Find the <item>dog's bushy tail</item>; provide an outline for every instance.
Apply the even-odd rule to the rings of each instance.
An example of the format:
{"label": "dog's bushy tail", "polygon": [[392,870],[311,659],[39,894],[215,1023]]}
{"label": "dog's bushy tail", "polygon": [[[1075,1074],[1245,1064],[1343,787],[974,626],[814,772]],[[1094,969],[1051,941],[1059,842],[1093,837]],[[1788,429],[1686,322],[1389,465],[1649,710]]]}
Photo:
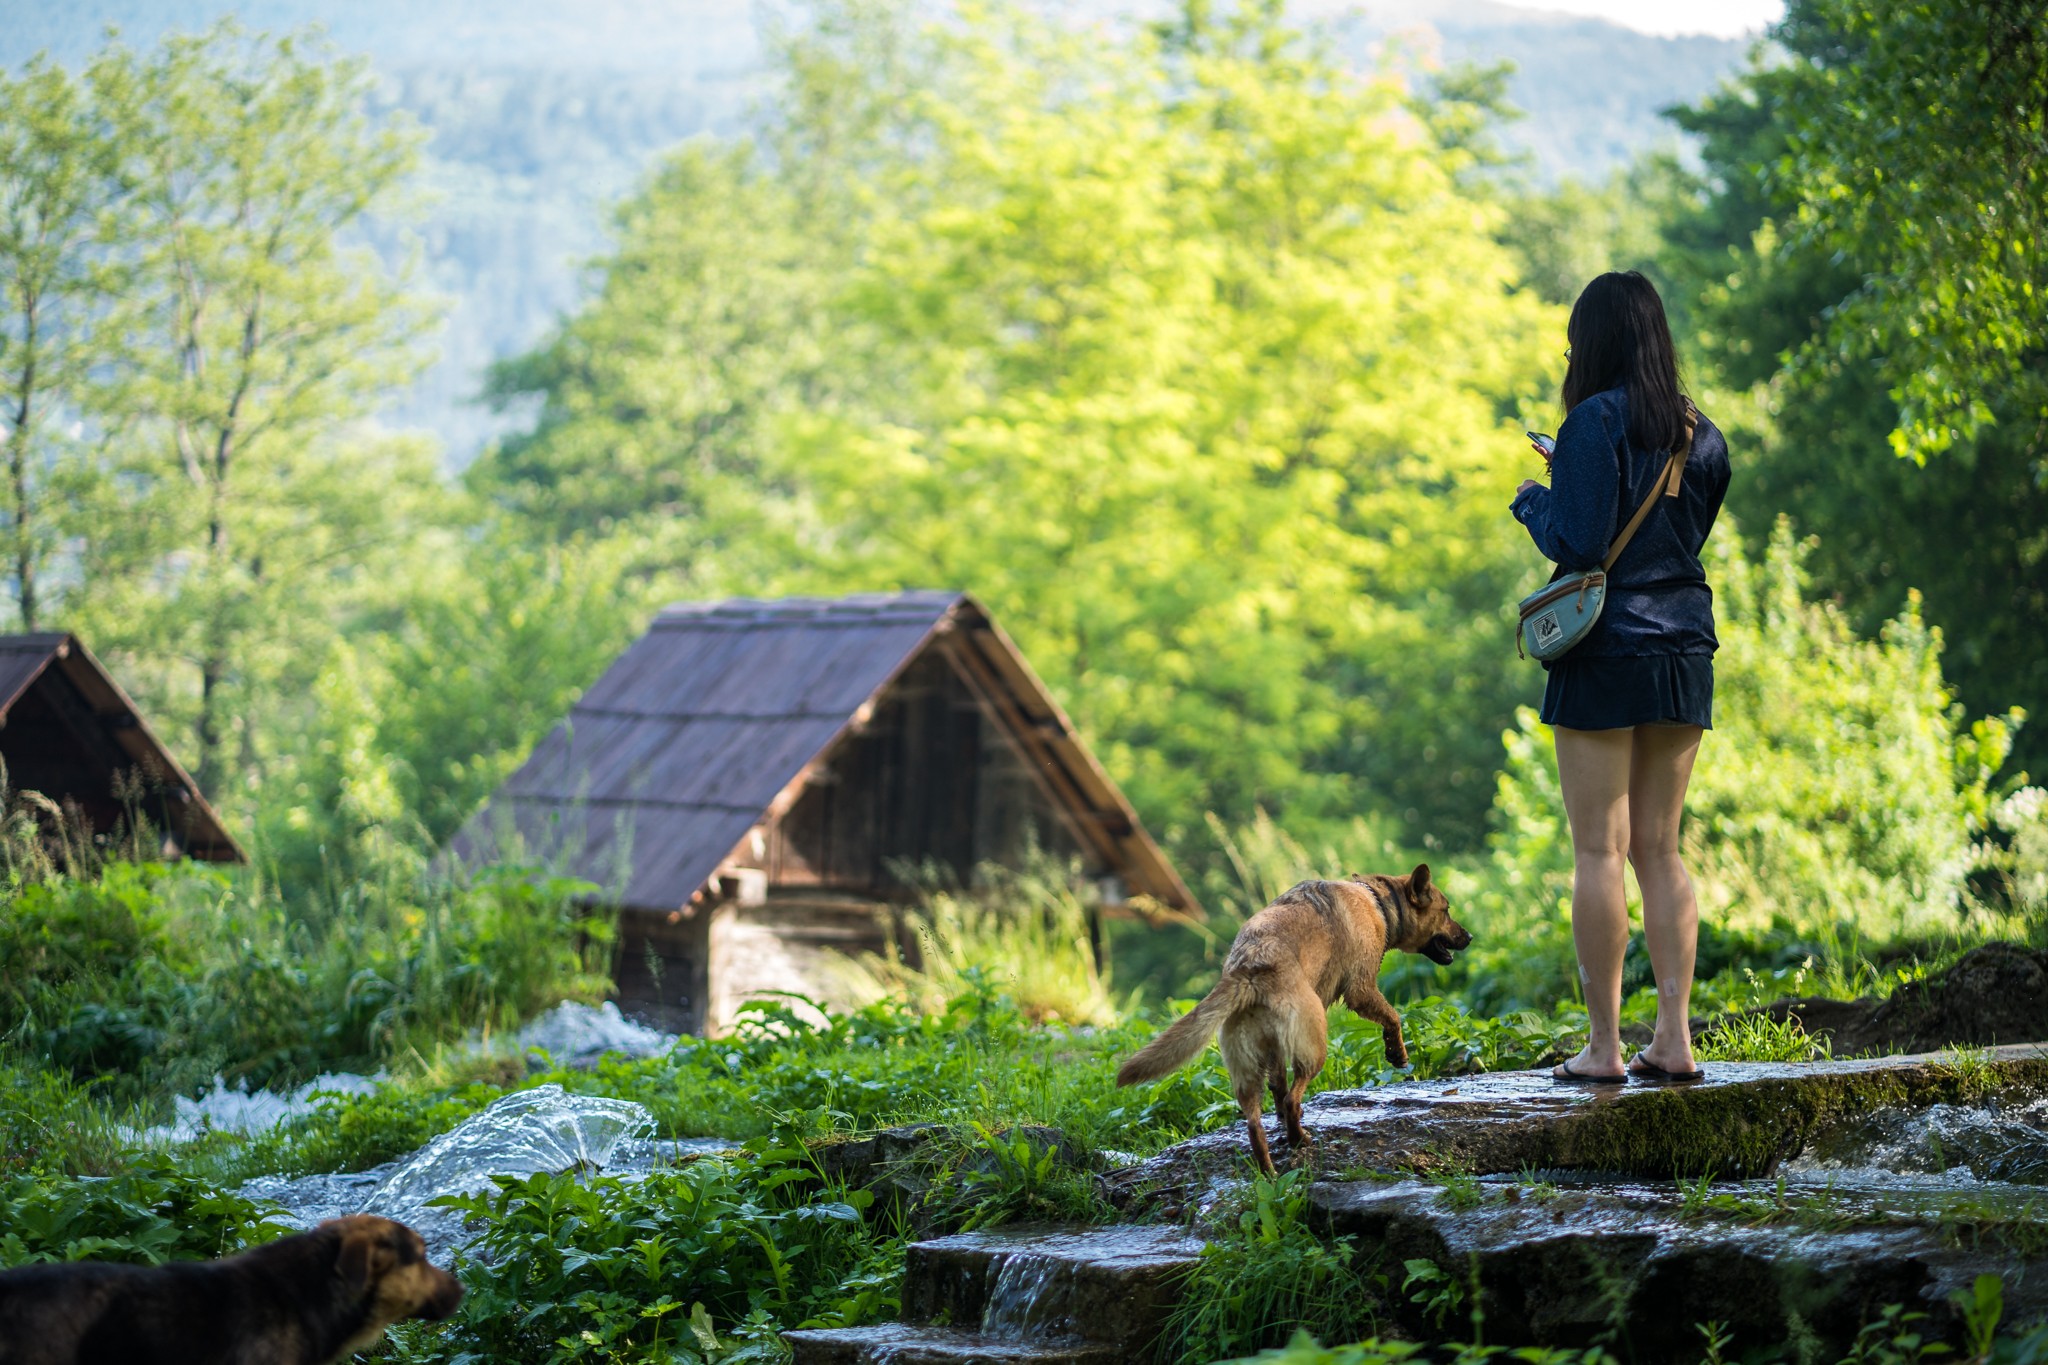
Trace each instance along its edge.
{"label": "dog's bushy tail", "polygon": [[1256,993],[1249,982],[1226,978],[1190,1011],[1120,1066],[1115,1080],[1119,1087],[1157,1079],[1181,1067],[1198,1055],[1230,1014],[1243,1003],[1248,1003]]}

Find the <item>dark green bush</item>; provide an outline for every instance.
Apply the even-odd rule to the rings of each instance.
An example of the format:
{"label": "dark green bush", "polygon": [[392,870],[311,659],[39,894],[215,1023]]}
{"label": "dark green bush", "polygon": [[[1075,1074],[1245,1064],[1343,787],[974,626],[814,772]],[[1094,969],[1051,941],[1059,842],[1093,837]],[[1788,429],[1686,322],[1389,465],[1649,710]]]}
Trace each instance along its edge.
{"label": "dark green bush", "polygon": [[216,1073],[257,1086],[297,1083],[328,1069],[368,1070],[411,1050],[426,1050],[473,1029],[507,1029],[565,997],[593,998],[607,983],[592,967],[609,953],[609,924],[576,908],[584,885],[507,869],[486,874],[467,886],[421,885],[408,898],[359,887],[348,915],[334,914],[323,927],[292,914],[258,881],[190,864],[160,865],[112,863],[90,878],[53,877],[0,890],[0,1042],[121,1098],[155,1098],[204,1086]]}

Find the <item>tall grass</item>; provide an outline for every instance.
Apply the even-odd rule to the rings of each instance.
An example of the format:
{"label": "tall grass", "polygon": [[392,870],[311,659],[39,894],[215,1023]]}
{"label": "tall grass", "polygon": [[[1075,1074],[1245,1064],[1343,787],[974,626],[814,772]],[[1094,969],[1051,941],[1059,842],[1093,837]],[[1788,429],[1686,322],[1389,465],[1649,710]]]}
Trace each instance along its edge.
{"label": "tall grass", "polygon": [[217,1073],[255,1085],[298,1082],[327,1069],[374,1069],[475,1028],[507,1028],[564,997],[594,999],[607,988],[608,924],[576,908],[577,885],[505,869],[464,885],[418,881],[408,887],[366,892],[317,920],[291,908],[257,876],[198,865],[113,862],[86,876],[50,871],[0,890],[0,1047],[85,1081],[104,1094],[131,1101],[201,1088]]}
{"label": "tall grass", "polygon": [[971,888],[946,887],[927,871],[918,907],[903,917],[917,950],[914,963],[892,942],[884,954],[869,956],[863,963],[885,992],[897,993],[925,1012],[942,1011],[951,1000],[990,981],[1034,1023],[1113,1025],[1120,1015],[1110,991],[1110,973],[1097,951],[1091,905],[1084,900],[1077,869],[1042,854],[1026,858],[1018,869],[984,864]]}

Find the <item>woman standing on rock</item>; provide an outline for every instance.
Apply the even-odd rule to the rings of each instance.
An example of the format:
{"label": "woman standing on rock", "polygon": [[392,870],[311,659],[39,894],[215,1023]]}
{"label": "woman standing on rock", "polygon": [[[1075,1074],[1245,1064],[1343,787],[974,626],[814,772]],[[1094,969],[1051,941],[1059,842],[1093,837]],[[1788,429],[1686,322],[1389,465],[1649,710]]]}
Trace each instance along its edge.
{"label": "woman standing on rock", "polygon": [[[1550,662],[1540,718],[1554,729],[1557,764],[1574,849],[1573,933],[1591,1032],[1586,1048],[1552,1073],[1560,1081],[1601,1084],[1698,1079],[1687,1023],[1697,936],[1697,906],[1679,840],[1684,795],[1703,734],[1711,725],[1715,637],[1711,593],[1699,555],[1727,491],[1730,474],[1725,440],[1680,392],[1674,347],[1661,299],[1645,277],[1631,272],[1602,274],[1583,290],[1570,315],[1562,400],[1567,415],[1549,454],[1552,486],[1523,481],[1511,509],[1559,575],[1599,568],[1639,507],[1656,499],[1607,573],[1606,602],[1600,617],[1580,643]],[[1618,1028],[1623,961],[1629,936],[1623,860],[1635,868],[1659,1007],[1654,1039],[1624,1067]]]}

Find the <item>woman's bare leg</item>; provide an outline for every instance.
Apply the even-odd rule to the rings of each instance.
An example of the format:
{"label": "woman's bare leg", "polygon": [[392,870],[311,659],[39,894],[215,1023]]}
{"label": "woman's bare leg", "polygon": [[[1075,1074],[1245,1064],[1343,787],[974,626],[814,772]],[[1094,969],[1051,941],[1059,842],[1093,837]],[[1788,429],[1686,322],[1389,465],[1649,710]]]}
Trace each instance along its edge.
{"label": "woman's bare leg", "polygon": [[1644,726],[1636,728],[1633,763],[1629,780],[1629,857],[1641,889],[1646,941],[1657,986],[1658,1014],[1655,1036],[1642,1055],[1653,1067],[1684,1074],[1695,1068],[1689,1031],[1689,999],[1693,982],[1698,923],[1696,900],[1679,844],[1684,797],[1704,731],[1698,726]]}
{"label": "woman's bare leg", "polygon": [[1574,850],[1573,934],[1590,1024],[1589,1043],[1568,1065],[1582,1075],[1614,1076],[1623,1071],[1618,1028],[1622,966],[1630,932],[1624,886],[1624,866],[1630,844],[1630,793],[1634,731],[1627,729],[1584,731],[1559,727],[1554,730],[1559,775]]}

